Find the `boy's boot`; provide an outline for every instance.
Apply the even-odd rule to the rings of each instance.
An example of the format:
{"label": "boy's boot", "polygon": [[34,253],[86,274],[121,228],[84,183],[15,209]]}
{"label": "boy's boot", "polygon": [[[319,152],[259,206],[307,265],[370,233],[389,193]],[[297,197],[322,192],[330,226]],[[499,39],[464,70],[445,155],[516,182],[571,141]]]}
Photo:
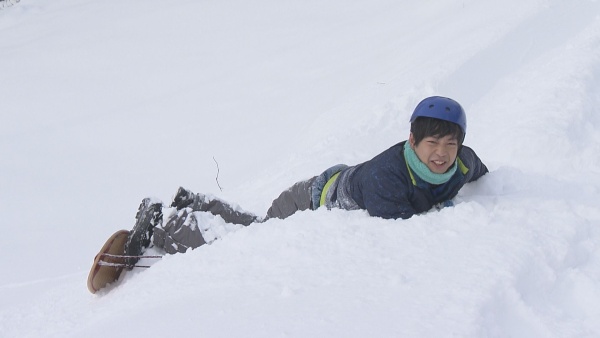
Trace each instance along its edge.
{"label": "boy's boot", "polygon": [[136,223],[129,235],[125,247],[125,255],[133,257],[127,257],[127,265],[132,266],[138,262],[140,258],[135,256],[140,256],[146,248],[150,245],[153,232],[155,227],[162,224],[162,203],[149,198],[145,198],[140,205],[136,217]]}
{"label": "boy's boot", "polygon": [[188,207],[196,211],[207,211],[202,208],[205,203],[205,199],[204,195],[196,194],[182,187],[179,187],[173,199],[171,206],[177,208],[177,211]]}

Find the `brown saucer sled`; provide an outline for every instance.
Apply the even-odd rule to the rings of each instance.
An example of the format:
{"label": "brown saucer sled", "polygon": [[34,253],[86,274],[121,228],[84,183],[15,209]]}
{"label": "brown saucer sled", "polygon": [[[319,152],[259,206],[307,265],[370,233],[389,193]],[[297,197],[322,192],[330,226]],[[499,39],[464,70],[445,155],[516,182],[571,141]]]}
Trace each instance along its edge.
{"label": "brown saucer sled", "polygon": [[[95,293],[109,284],[118,280],[121,273],[124,268],[118,258],[112,257],[107,255],[123,255],[125,251],[125,244],[128,238],[130,231],[124,230],[120,230],[113,234],[106,242],[95,258],[88,276],[87,287],[91,293]],[[119,265],[121,266],[111,266],[111,264]]]}

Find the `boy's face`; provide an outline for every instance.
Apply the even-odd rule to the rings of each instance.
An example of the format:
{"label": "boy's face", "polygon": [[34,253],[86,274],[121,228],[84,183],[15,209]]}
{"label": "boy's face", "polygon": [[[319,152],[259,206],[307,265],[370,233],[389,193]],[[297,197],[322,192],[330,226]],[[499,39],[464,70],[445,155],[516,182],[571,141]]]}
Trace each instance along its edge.
{"label": "boy's face", "polygon": [[459,146],[455,136],[449,135],[439,138],[431,136],[426,137],[417,145],[415,145],[415,141],[411,132],[409,139],[411,147],[415,152],[421,162],[427,165],[427,166],[432,172],[440,174],[445,173],[454,163],[457,156]]}

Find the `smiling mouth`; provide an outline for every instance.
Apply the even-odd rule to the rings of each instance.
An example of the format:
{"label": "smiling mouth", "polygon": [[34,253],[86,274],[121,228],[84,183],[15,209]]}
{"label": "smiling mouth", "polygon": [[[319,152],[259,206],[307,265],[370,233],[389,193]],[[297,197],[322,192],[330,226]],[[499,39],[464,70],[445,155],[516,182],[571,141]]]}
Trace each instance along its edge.
{"label": "smiling mouth", "polygon": [[438,166],[444,165],[446,162],[447,161],[431,161]]}

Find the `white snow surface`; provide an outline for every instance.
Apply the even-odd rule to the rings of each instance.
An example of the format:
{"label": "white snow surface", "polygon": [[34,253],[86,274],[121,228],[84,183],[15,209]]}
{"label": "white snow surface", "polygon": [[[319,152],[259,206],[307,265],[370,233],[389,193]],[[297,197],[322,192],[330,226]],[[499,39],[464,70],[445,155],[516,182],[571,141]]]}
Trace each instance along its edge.
{"label": "white snow surface", "polygon": [[[0,11],[0,244],[0,336],[5,337],[505,337],[600,337],[600,2],[595,0],[437,0],[301,1],[297,0],[159,1],[23,0]],[[334,163],[359,164],[408,137],[408,119],[415,105],[427,95],[449,96],[464,104],[469,122],[466,141],[489,167],[490,173],[461,191],[451,207],[398,221],[369,217],[364,211],[320,210],[212,235],[222,238],[185,254],[166,256],[149,269],[127,272],[119,284],[92,296],[85,288],[92,259],[111,233],[132,227],[139,202],[148,195],[168,203],[179,186],[225,199],[262,216],[275,196],[295,182],[316,175]],[[218,217],[205,219],[227,229]]]}

